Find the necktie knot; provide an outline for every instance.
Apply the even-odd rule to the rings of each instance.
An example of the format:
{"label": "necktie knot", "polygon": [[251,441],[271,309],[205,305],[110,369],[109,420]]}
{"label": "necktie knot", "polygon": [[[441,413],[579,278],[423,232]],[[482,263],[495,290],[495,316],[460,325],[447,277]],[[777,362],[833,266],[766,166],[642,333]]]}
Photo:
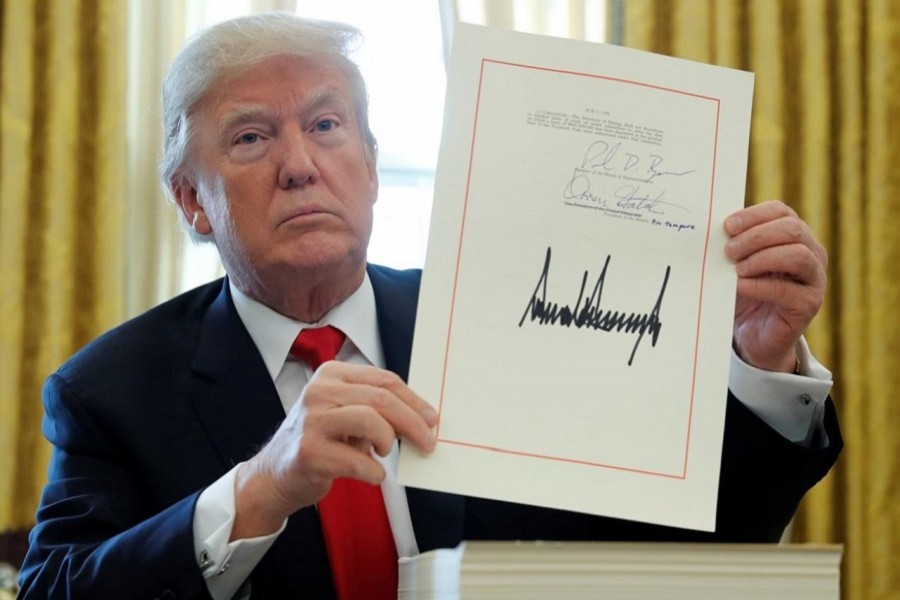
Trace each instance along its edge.
{"label": "necktie knot", "polygon": [[301,331],[293,343],[290,352],[293,356],[307,363],[314,370],[327,361],[334,360],[346,337],[342,331],[332,326],[325,326],[316,328],[308,328]]}

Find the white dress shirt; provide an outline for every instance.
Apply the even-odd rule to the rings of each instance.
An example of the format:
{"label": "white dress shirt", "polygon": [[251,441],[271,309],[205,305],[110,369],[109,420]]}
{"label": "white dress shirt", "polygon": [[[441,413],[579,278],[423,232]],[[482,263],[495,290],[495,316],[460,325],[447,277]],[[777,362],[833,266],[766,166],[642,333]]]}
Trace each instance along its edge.
{"label": "white dress shirt", "polygon": [[[303,323],[289,318],[246,296],[232,284],[230,289],[238,314],[258,349],[278,392],[286,414],[297,401],[313,372],[305,363],[291,359],[288,354],[293,341],[304,327],[333,325],[345,333],[347,338],[336,358],[341,361],[384,368],[385,364],[377,322],[374,294],[367,274],[360,288],[316,323]],[[801,340],[797,349],[803,375],[774,373],[757,369],[745,363],[733,352],[728,386],[736,396],[767,424],[793,442],[809,445],[816,431],[821,430],[825,400],[831,388],[831,373],[813,358],[805,341]],[[250,588],[245,583],[253,569],[284,528],[269,536],[229,542],[235,515],[235,474],[239,464],[202,492],[195,508],[193,530],[196,555],[211,595],[216,600],[249,596]],[[387,474],[381,486],[399,557],[414,556],[418,553],[405,493],[396,480],[398,446],[396,441],[391,453],[381,461]]]}

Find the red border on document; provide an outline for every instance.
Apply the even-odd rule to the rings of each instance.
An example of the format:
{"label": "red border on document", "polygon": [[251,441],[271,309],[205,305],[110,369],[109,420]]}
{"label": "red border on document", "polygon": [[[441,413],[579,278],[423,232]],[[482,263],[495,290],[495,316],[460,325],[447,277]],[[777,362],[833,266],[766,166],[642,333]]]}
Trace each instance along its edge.
{"label": "red border on document", "polygon": [[485,64],[489,63],[610,81],[649,88],[715,102],[716,106],[712,170],[706,232],[700,280],[700,292],[698,306],[689,412],[688,413],[683,468],[679,474],[654,471],[590,461],[527,452],[443,438],[440,435],[440,423],[437,432],[437,442],[530,458],[535,458],[674,479],[686,480],[690,448],[698,356],[700,328],[700,316],[702,312],[704,286],[710,235],[715,184],[721,99],[672,88],[615,77],[482,58],[480,71],[465,191],[463,211],[457,253],[445,350],[442,371],[438,411],[442,414],[448,360],[451,340],[463,241],[467,213],[472,170]]}

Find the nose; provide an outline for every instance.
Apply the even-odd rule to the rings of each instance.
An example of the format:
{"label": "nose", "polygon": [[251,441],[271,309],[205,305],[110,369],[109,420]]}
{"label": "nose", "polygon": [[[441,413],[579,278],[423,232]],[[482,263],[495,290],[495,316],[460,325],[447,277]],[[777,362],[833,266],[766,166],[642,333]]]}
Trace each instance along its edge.
{"label": "nose", "polygon": [[293,128],[287,128],[279,141],[281,157],[278,175],[279,186],[285,189],[307,185],[315,182],[319,176],[312,143],[304,137],[303,131]]}

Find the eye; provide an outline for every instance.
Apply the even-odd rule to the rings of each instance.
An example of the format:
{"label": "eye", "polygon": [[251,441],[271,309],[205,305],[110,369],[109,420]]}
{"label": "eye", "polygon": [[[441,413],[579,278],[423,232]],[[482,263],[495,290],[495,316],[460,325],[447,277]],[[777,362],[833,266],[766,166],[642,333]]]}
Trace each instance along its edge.
{"label": "eye", "polygon": [[254,144],[255,142],[259,141],[260,137],[257,133],[248,132],[241,135],[236,138],[235,144],[242,145]]}
{"label": "eye", "polygon": [[338,127],[336,120],[327,118],[316,122],[313,129],[317,132],[330,132]]}

